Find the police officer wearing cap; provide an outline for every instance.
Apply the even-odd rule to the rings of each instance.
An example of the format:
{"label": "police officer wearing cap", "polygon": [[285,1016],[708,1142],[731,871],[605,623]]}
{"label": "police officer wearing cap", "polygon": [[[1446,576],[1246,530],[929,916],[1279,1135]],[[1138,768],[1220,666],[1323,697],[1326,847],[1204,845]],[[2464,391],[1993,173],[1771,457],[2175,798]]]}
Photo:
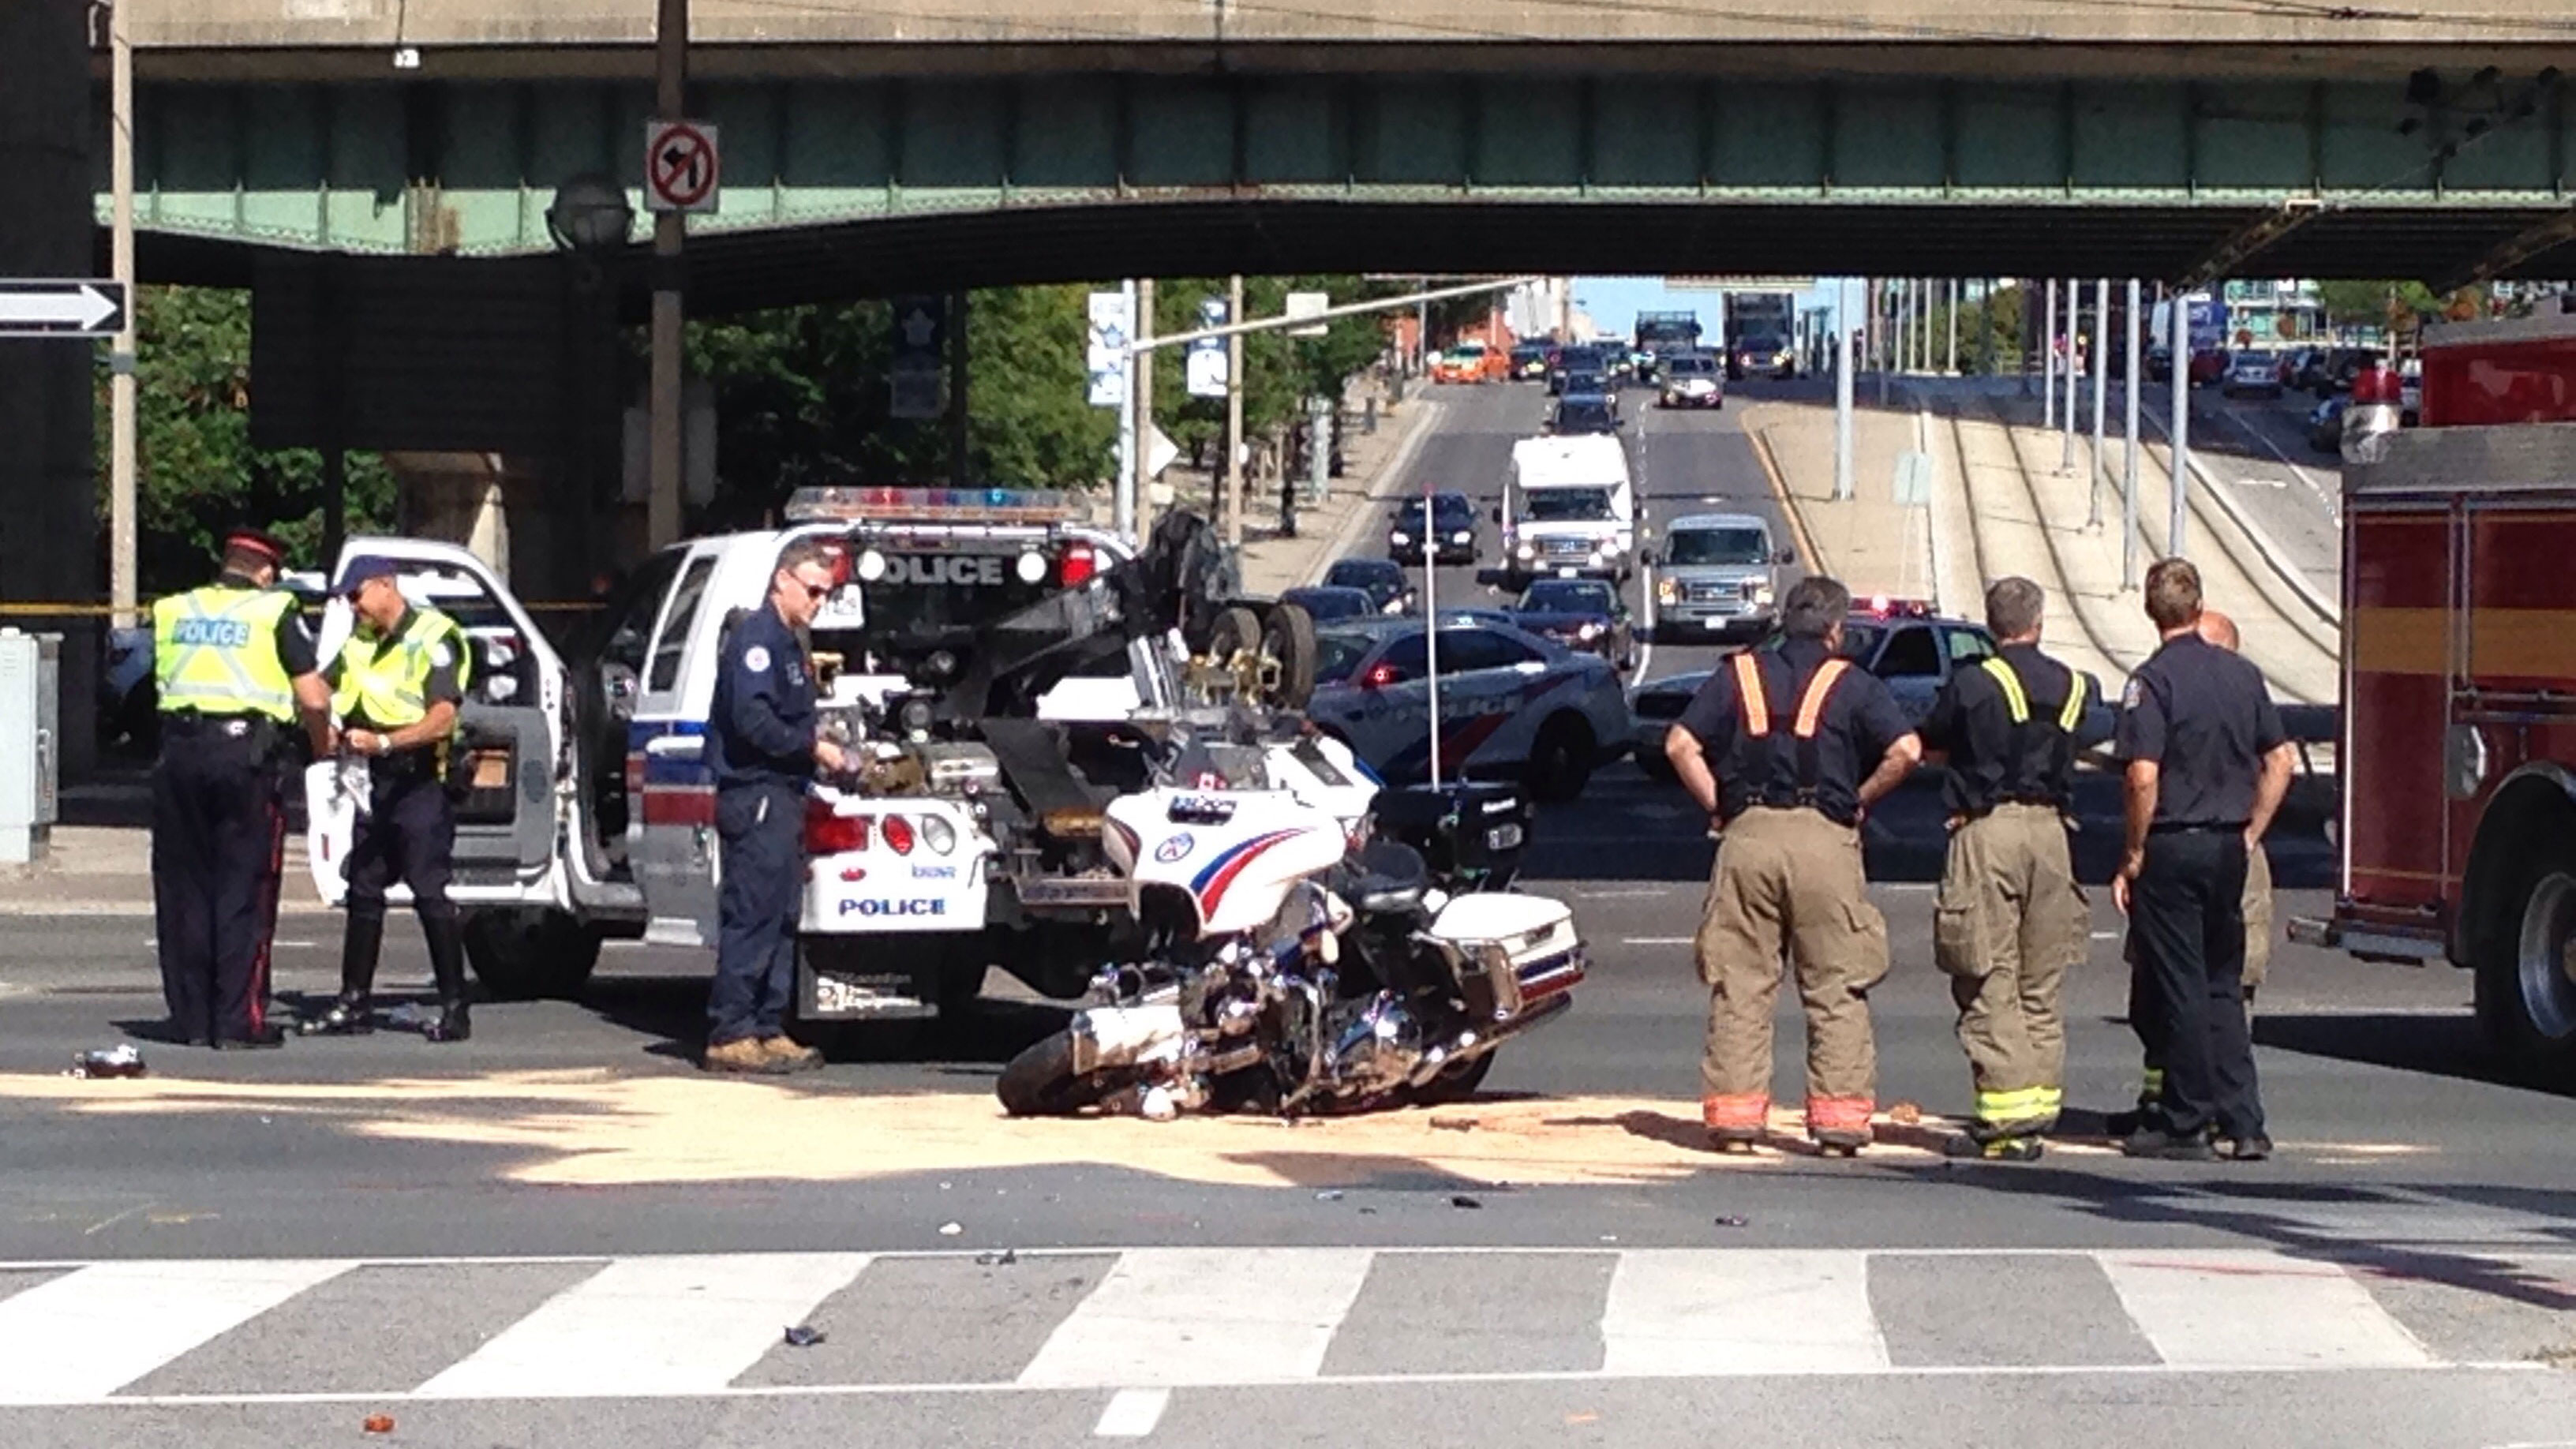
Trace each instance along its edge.
{"label": "police officer wearing cap", "polygon": [[2086,952],[2088,914],[2073,873],[2067,835],[2075,736],[2086,706],[2085,678],[2039,650],[2045,598],[2037,583],[2009,576],[1988,588],[1984,612],[2000,652],[1953,674],[1922,724],[1927,752],[1950,766],[1944,791],[1952,832],[1935,907],[1934,951],[1959,1007],[1958,1037],[1970,1061],[1976,1104],[1967,1134],[1950,1142],[1952,1156],[2034,1160],[2063,1107],[2064,1029],[2060,1001],[2065,974]]}
{"label": "police officer wearing cap", "polygon": [[275,587],[284,549],[275,538],[247,528],[226,537],[220,573],[213,583],[156,601],[152,612],[160,750],[153,778],[152,860],[159,959],[173,1040],[222,1047],[274,1047],[283,1034],[267,1020],[268,962],[284,827],[280,760],[299,717],[317,754],[331,749],[327,688],[317,671],[315,643],[292,595]]}
{"label": "police officer wearing cap", "polygon": [[410,889],[431,964],[440,1010],[424,1031],[432,1042],[461,1042],[471,1035],[459,917],[449,897],[456,805],[448,787],[458,718],[472,669],[468,640],[453,619],[433,608],[414,606],[401,594],[392,560],[367,555],[351,561],[339,583],[356,616],[356,629],[334,664],[333,706],[343,721],[343,750],[367,763],[368,793],[345,864],[348,886],[340,994],[325,1014],[304,1024],[307,1033],[341,1035],[372,1031],[372,987],[385,926],[387,889],[398,878]]}
{"label": "police officer wearing cap", "polygon": [[1743,1150],[1762,1139],[1768,1118],[1773,1012],[1784,952],[1794,963],[1808,1027],[1806,1123],[1809,1137],[1828,1150],[1854,1152],[1871,1141],[1876,1055],[1866,995],[1890,967],[1886,924],[1866,895],[1859,825],[1863,810],[1900,784],[1922,756],[1920,742],[1884,683],[1840,657],[1850,592],[1836,580],[1812,575],[1791,588],[1782,606],[1782,637],[1776,645],[1737,653],[1701,688],[1667,736],[1666,752],[1684,786],[1723,830],[1696,945],[1699,969],[1712,994],[1703,1076],[1703,1123],[1721,1150]]}
{"label": "police officer wearing cap", "polygon": [[701,1066],[710,1072],[776,1074],[820,1066],[821,1056],[785,1035],[784,1019],[795,981],[795,930],[805,892],[804,801],[817,769],[838,770],[846,763],[836,744],[817,736],[815,682],[804,635],[835,583],[830,557],[821,540],[792,540],[780,553],[767,600],[734,623],[721,644],[721,662],[709,717],[706,749],[716,788],[715,819],[721,854],[719,957],[709,997],[709,1036]]}
{"label": "police officer wearing cap", "polygon": [[2226,1139],[2240,1161],[2270,1155],[2240,983],[2246,944],[2242,901],[2248,866],[2285,793],[2293,763],[2290,746],[2259,669],[2209,642],[2197,630],[2203,610],[2201,580],[2192,564],[2175,557],[2155,563],[2145,580],[2145,605],[2164,641],[2127,684],[2115,745],[2125,769],[2125,845],[2113,889],[2138,945],[2137,1027],[2143,1042],[2160,1055],[2163,1071],[2153,1118],[2122,1143],[2130,1155],[2191,1160],[2212,1159],[2211,1136]]}

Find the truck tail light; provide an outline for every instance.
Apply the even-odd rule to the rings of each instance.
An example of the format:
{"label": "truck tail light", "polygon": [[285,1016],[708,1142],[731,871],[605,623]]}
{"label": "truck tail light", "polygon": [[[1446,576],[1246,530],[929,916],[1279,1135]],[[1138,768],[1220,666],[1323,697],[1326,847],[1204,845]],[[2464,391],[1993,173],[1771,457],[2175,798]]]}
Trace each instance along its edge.
{"label": "truck tail light", "polygon": [[915,844],[915,831],[909,822],[899,815],[889,815],[883,818],[881,831],[885,844],[899,856],[909,856]]}
{"label": "truck tail light", "polygon": [[2374,364],[2357,373],[2352,386],[2351,405],[2365,405],[2375,403],[2394,404],[2400,401],[2400,385],[2398,376],[2393,370]]}
{"label": "truck tail light", "polygon": [[829,803],[818,799],[808,799],[805,810],[805,845],[810,854],[830,854],[863,851],[868,848],[871,831],[871,817],[860,815],[845,816],[836,814]]}
{"label": "truck tail light", "polygon": [[1074,587],[1089,581],[1098,571],[1097,558],[1092,548],[1084,544],[1072,544],[1065,549],[1060,565],[1060,583],[1062,587]]}

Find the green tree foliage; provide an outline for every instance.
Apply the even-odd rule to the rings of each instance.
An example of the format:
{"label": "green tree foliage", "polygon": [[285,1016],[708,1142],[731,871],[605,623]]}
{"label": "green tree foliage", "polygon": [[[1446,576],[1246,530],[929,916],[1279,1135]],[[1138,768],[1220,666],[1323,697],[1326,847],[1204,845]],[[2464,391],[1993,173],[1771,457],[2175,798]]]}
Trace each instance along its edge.
{"label": "green tree foliage", "polygon": [[[1983,369],[2008,376],[2021,368],[2024,290],[2017,285],[2002,285],[1986,296],[1963,296],[1959,308],[1959,366],[1962,372],[1975,373]],[[1945,362],[1947,358],[1948,307],[1945,303],[1930,310],[1927,326],[1941,341],[1935,350]],[[1987,346],[1978,346],[1981,327]]]}
{"label": "green tree foliage", "polygon": [[[209,574],[221,534],[243,524],[268,528],[289,544],[298,562],[319,567],[323,507],[321,455],[311,450],[259,451],[250,446],[250,310],[247,292],[208,288],[146,287],[139,292],[137,387],[138,468],[137,483],[138,573],[145,596],[202,582]],[[375,454],[351,453],[347,462],[347,522],[351,532],[390,528],[396,509],[392,475]],[[108,516],[110,450],[109,374],[103,348],[97,376],[97,471],[101,518]]]}
{"label": "green tree foliage", "polygon": [[2419,315],[2440,315],[2443,303],[2421,282],[2385,280],[2330,280],[2317,283],[2318,295],[2330,323],[2337,326],[2387,326],[2390,320],[2390,301],[2393,295],[2405,309]]}
{"label": "green tree foliage", "polygon": [[[1244,408],[1246,436],[1258,437],[1288,426],[1300,416],[1306,397],[1323,396],[1338,400],[1347,381],[1374,361],[1385,349],[1385,313],[1333,318],[1323,337],[1295,338],[1278,329],[1245,336]],[[1157,424],[1191,457],[1206,461],[1221,451],[1225,412],[1224,400],[1192,398],[1186,392],[1184,347],[1171,347],[1155,352],[1154,412]],[[1401,284],[1368,281],[1351,274],[1245,278],[1245,312],[1248,319],[1282,316],[1289,291],[1323,291],[1335,306],[1394,295],[1407,289]],[[1226,298],[1227,282],[1223,278],[1162,281],[1156,287],[1155,335],[1167,335],[1199,329],[1201,300]]]}
{"label": "green tree foliage", "polygon": [[[707,527],[757,520],[799,486],[822,484],[937,484],[950,478],[946,423],[890,417],[891,303],[880,301],[781,309],[691,326],[688,346],[690,367],[713,382],[717,396],[721,493]],[[1113,471],[1116,413],[1085,403],[1086,287],[1050,286],[975,291],[969,298],[969,474],[976,482],[1022,486],[1091,487]]]}

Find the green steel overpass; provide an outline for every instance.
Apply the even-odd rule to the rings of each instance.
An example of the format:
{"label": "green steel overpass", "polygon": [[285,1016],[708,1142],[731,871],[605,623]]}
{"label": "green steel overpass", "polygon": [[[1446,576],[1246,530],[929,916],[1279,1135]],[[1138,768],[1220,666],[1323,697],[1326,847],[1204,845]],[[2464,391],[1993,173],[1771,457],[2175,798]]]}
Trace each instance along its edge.
{"label": "green steel overpass", "polygon": [[[692,221],[690,289],[701,312],[838,295],[1120,275],[1365,269],[2049,275],[2567,276],[2576,273],[2568,181],[2576,124],[2559,70],[2576,71],[2576,14],[2530,0],[2451,0],[2393,10],[2252,0],[1809,4],[1667,0],[1380,0],[1369,6],[1202,0],[696,0],[690,111],[722,128],[722,209]],[[137,6],[139,211],[147,277],[245,281],[261,249],[502,256],[550,249],[545,212],[560,182],[589,172],[635,187],[651,93],[652,0],[129,0]]]}

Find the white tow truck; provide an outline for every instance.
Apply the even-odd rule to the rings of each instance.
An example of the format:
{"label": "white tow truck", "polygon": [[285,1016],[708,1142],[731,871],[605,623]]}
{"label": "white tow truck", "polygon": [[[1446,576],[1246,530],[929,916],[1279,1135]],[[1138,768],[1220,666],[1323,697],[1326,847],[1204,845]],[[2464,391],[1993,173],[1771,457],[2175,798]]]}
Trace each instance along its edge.
{"label": "white tow truck", "polygon": [[[1180,591],[1169,566],[1157,573],[1068,495],[997,489],[830,488],[799,491],[783,528],[700,538],[665,549],[637,570],[585,637],[559,650],[484,564],[454,545],[388,538],[352,539],[344,554],[393,558],[407,595],[458,614],[478,649],[474,694],[461,712],[470,787],[460,807],[453,894],[465,914],[468,955],[487,989],[504,997],[574,994],[610,938],[709,948],[717,941],[720,858],[705,737],[723,632],[740,612],[763,606],[781,548],[801,536],[830,540],[839,584],[811,628],[822,717],[859,765],[809,793],[796,1014],[807,1021],[901,1018],[972,1000],[996,963],[1050,997],[1074,999],[1137,923],[1132,886],[1104,859],[1102,806],[1182,766],[1204,776],[1260,769],[1363,830],[1375,784],[1340,745],[1239,709],[1214,746],[1186,750],[1191,712],[1206,717],[1208,655],[1194,663],[1172,626],[1147,620]],[[338,901],[353,805],[329,761],[308,775],[314,880],[326,900]],[[1262,661],[1260,616],[1229,608],[1214,623],[1229,658]]]}

